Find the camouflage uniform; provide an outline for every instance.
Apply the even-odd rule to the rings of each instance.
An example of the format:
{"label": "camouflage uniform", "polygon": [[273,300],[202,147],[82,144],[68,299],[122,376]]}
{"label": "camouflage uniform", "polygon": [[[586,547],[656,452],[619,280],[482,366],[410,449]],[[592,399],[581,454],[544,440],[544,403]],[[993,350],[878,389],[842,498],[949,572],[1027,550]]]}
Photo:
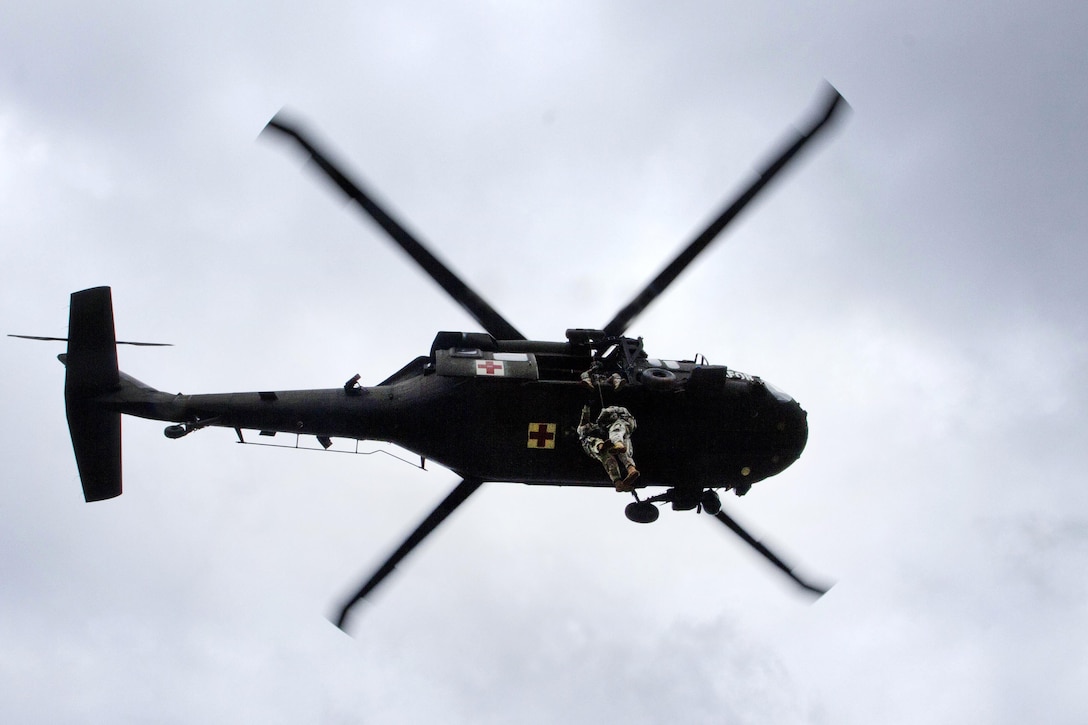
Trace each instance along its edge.
{"label": "camouflage uniform", "polygon": [[630,436],[636,427],[635,419],[625,407],[613,406],[603,408],[595,423],[591,423],[589,407],[585,406],[583,410],[578,432],[583,449],[587,455],[600,461],[617,489],[621,491],[633,490],[633,484],[639,475],[633,459],[633,450]]}

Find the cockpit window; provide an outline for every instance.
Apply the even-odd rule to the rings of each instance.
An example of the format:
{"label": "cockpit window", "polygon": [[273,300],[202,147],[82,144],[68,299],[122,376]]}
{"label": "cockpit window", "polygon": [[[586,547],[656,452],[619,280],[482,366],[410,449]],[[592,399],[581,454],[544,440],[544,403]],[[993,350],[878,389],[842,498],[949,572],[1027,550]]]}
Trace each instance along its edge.
{"label": "cockpit window", "polygon": [[793,400],[791,396],[769,383],[770,382],[762,381],[767,390],[778,400],[784,402],[789,402]]}

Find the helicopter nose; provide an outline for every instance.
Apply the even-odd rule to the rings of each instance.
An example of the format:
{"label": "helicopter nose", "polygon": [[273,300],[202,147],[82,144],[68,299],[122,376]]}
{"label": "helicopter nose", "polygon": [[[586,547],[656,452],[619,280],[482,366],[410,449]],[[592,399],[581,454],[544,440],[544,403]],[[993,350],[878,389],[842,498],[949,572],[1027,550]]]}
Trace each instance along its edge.
{"label": "helicopter nose", "polygon": [[773,419],[775,454],[771,462],[780,466],[779,470],[783,470],[799,458],[806,445],[808,435],[807,414],[797,401],[782,391],[764,382],[765,387],[775,400]]}
{"label": "helicopter nose", "polygon": [[781,403],[779,414],[780,419],[776,425],[777,430],[783,435],[782,447],[794,461],[801,455],[806,445],[808,436],[807,413],[794,399],[790,401]]}
{"label": "helicopter nose", "polygon": [[765,400],[757,416],[751,440],[754,445],[744,456],[743,464],[739,469],[739,481],[734,487],[738,495],[742,495],[748,491],[753,483],[781,473],[799,459],[806,445],[808,436],[807,413],[794,399]]}

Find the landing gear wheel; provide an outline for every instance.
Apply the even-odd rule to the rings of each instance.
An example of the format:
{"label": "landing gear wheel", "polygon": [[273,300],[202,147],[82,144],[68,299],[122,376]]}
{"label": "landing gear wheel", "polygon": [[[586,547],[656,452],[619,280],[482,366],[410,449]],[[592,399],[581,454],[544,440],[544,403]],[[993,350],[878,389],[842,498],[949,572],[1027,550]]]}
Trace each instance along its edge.
{"label": "landing gear wheel", "polygon": [[713,489],[708,489],[703,492],[701,500],[702,511],[713,516],[719,513],[722,507],[721,501],[717,493]]}
{"label": "landing gear wheel", "polygon": [[625,509],[625,514],[628,519],[634,522],[646,524],[651,523],[657,520],[660,514],[659,510],[653,503],[641,501],[637,501],[627,505]]}

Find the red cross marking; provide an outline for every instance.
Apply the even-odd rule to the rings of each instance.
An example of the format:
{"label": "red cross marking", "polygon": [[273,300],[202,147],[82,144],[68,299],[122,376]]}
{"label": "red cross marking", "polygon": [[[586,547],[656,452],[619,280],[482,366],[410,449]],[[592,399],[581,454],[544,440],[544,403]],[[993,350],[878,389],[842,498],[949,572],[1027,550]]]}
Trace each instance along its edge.
{"label": "red cross marking", "polygon": [[477,361],[477,374],[494,375],[497,373],[502,374],[504,371],[503,362],[491,360]]}

